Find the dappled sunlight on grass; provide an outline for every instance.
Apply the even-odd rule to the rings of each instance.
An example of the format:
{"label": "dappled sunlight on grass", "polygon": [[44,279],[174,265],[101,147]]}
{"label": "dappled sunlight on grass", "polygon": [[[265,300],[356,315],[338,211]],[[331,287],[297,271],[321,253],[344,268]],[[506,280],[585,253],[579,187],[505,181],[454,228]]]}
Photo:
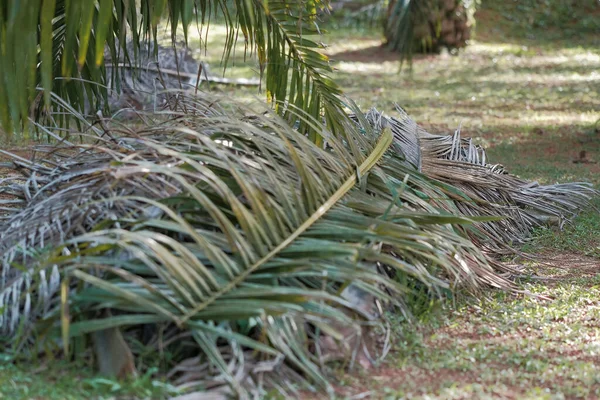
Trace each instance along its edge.
{"label": "dappled sunlight on grass", "polygon": [[[517,176],[544,184],[579,181],[600,184],[600,36],[590,34],[594,16],[584,17],[582,32],[568,31],[562,39],[544,10],[539,9],[537,27],[508,20],[529,21],[527,16],[510,14],[515,10],[529,10],[531,1],[515,2],[483,2],[476,39],[456,57],[448,55],[415,57],[411,72],[398,73],[400,66],[377,42],[380,38],[376,33],[345,40],[334,35],[330,53],[337,69],[336,76],[350,96],[364,108],[374,106],[394,115],[394,103],[400,104],[419,123],[432,132],[450,132],[460,126],[463,137],[472,137],[485,146],[491,163],[500,163]],[[597,366],[600,354],[600,215],[596,209],[587,211],[560,232],[557,227],[538,229],[524,251],[544,255],[541,263],[535,264],[522,259],[510,260],[518,264],[528,264],[519,280],[522,289],[544,297],[525,296],[491,291],[483,301],[459,299],[456,307],[448,302],[445,309],[437,308],[417,322],[408,324],[403,319],[394,330],[397,350],[383,367],[377,370],[344,377],[343,386],[354,388],[345,394],[371,393],[382,398],[419,398],[436,399],[459,398],[597,398],[600,394]]]}
{"label": "dappled sunlight on grass", "polygon": [[393,75],[397,76],[398,72],[399,64],[396,62],[370,63],[352,62],[346,62],[342,61],[335,64],[335,69],[340,72],[345,73],[372,73],[376,72],[380,74]]}
{"label": "dappled sunlight on grass", "polygon": [[[600,354],[600,329],[597,323],[600,319],[600,280],[597,274],[600,264],[592,264],[578,268],[578,275],[562,276],[560,281],[541,282],[531,278],[523,284],[523,289],[535,295],[520,295],[494,291],[483,300],[468,298],[460,299],[455,307],[446,304],[446,309],[436,308],[419,324],[407,324],[395,315],[390,315],[391,321],[397,321],[396,351],[383,367],[376,371],[348,376],[345,383],[364,392],[383,393],[391,397],[438,399],[457,398],[567,398],[578,397],[590,398],[599,395],[596,362]],[[535,274],[536,268],[531,268],[530,273]],[[547,265],[543,270],[549,272]]]}
{"label": "dappled sunlight on grass", "polygon": [[[337,77],[349,96],[365,109],[373,106],[392,114],[396,103],[400,104],[420,123],[446,131],[455,129],[460,125],[465,133],[472,136],[483,136],[489,144],[520,143],[534,129],[550,130],[551,136],[557,126],[572,127],[573,132],[583,132],[600,118],[600,47],[588,45],[596,41],[588,34],[569,31],[572,42],[567,44],[560,40],[544,41],[543,33],[553,24],[553,16],[545,12],[531,30],[524,23],[516,27],[513,19],[522,20],[527,12],[534,12],[529,3],[501,5],[487,1],[480,8],[476,39],[456,57],[445,54],[438,56],[415,56],[411,73],[406,68],[400,73],[400,62],[382,46],[381,31],[367,30],[348,35],[337,31],[326,35],[324,41],[329,43],[328,53],[334,62]],[[593,20],[586,17],[583,32],[588,32]],[[514,15],[505,10],[513,9],[520,14]],[[586,0],[584,6],[588,8],[594,4]],[[564,23],[565,18],[559,17],[560,23]],[[501,44],[500,37],[508,42]]]}
{"label": "dappled sunlight on grass", "polygon": [[[547,73],[543,75],[534,75],[526,71],[510,70],[503,73],[491,74],[488,76],[484,76],[476,77],[474,80],[478,82],[486,82],[491,78],[492,80],[507,83],[533,83],[547,85],[550,81],[553,87],[562,83],[567,84],[571,82],[600,82],[600,73],[593,70],[586,74],[580,74],[576,72],[570,73],[563,73],[559,72],[555,73]],[[591,92],[590,88],[585,92]]]}

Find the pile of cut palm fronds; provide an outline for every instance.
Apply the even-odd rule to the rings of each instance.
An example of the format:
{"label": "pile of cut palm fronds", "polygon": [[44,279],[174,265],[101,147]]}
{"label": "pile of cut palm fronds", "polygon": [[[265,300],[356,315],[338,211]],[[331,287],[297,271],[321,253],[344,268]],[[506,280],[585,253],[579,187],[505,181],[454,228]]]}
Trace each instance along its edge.
{"label": "pile of cut palm fronds", "polygon": [[96,343],[112,343],[95,354],[106,373],[125,372],[127,358],[113,362],[114,352],[130,353],[121,336],[171,354],[171,378],[185,391],[199,389],[245,396],[275,387],[287,394],[301,377],[317,387],[330,389],[324,361],[338,357],[351,364],[377,362],[377,337],[370,336],[382,323],[382,305],[410,314],[411,297],[440,295],[459,286],[476,291],[489,285],[505,289],[513,286],[492,257],[523,241],[531,228],[548,216],[571,217],[570,205],[584,206],[594,192],[587,184],[541,187],[519,180],[486,165],[482,151],[457,137],[428,135],[407,117],[388,118],[375,111],[363,114],[356,109],[342,139],[331,135],[321,123],[297,112],[296,118],[319,133],[327,144],[326,150],[314,144],[274,113],[257,114],[238,105],[207,97],[187,100],[169,119],[146,119],[146,125],[138,128],[122,127],[108,120],[97,126],[89,126],[76,145],[65,141],[53,147],[38,147],[36,161],[18,160],[15,165],[23,179],[0,182],[0,192],[16,197],[0,219],[0,328],[13,346],[26,354],[62,347],[67,355],[72,354],[70,342],[93,332]]}
{"label": "pile of cut palm fronds", "polygon": [[[575,216],[578,211],[588,206],[591,198],[598,193],[589,183],[567,183],[543,186],[536,182],[530,182],[509,174],[501,164],[488,164],[485,150],[470,139],[461,138],[460,129],[449,135],[436,135],[428,133],[407,116],[401,108],[397,107],[400,118],[387,118],[375,110],[371,110],[366,116],[375,124],[380,124],[384,121],[391,126],[397,140],[401,141],[406,157],[416,169],[428,178],[449,185],[443,190],[447,196],[456,200],[448,210],[454,214],[468,216],[497,215],[505,217],[499,221],[475,223],[475,229],[471,231],[471,237],[481,249],[493,255],[514,254],[515,250],[526,241],[534,228],[552,223],[561,227]],[[448,203],[439,203],[445,208]]]}
{"label": "pile of cut palm fronds", "polygon": [[121,51],[118,42],[116,46],[119,51],[114,60],[109,46],[105,49],[104,58],[108,80],[107,84],[109,88],[108,107],[112,112],[121,113],[128,109],[152,111],[158,111],[163,110],[176,100],[170,97],[177,97],[182,90],[187,90],[197,92],[199,88],[205,90],[204,82],[208,85],[212,83],[245,86],[258,86],[260,82],[259,78],[249,79],[231,79],[214,76],[211,72],[208,64],[197,60],[191,50],[183,43],[178,43],[168,47],[150,42],[135,43],[131,40],[126,43],[126,50]]}

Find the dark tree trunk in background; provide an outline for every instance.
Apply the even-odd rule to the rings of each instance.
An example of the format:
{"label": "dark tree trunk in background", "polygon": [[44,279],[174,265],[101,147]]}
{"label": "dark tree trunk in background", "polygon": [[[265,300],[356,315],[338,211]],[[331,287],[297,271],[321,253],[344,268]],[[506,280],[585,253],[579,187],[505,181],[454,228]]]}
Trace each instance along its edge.
{"label": "dark tree trunk in background", "polygon": [[452,52],[464,47],[471,36],[472,21],[469,17],[469,9],[464,5],[472,2],[460,0],[426,0],[406,2],[405,0],[390,0],[385,25],[385,35],[389,46],[392,50],[407,53],[417,52],[424,53],[439,52],[442,48],[446,48]]}

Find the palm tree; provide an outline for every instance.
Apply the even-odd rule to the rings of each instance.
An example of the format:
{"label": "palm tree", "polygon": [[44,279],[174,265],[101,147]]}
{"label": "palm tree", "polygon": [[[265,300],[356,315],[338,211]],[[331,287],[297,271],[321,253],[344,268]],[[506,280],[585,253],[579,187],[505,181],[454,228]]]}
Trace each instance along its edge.
{"label": "palm tree", "polygon": [[[9,133],[28,122],[33,104],[55,120],[65,115],[79,125],[79,133],[61,135],[58,126],[38,126],[59,143],[51,146],[38,146],[35,162],[13,155],[11,165],[18,174],[0,180],[0,194],[11,196],[0,201],[0,330],[19,355],[62,349],[68,357],[89,333],[94,337],[100,369],[119,376],[134,372],[132,343],[170,353],[171,378],[185,391],[196,388],[224,390],[247,397],[249,392],[264,393],[264,386],[293,391],[292,383],[304,380],[331,391],[324,362],[334,354],[346,361],[373,361],[374,349],[367,335],[386,326],[381,321],[382,305],[410,316],[412,301],[439,297],[456,288],[515,287],[507,278],[511,272],[493,257],[511,252],[536,227],[549,219],[571,217],[596,192],[585,184],[538,186],[509,175],[487,162],[484,151],[456,134],[429,135],[401,112],[397,119],[372,111],[363,114],[326,75],[330,68],[317,43],[303,35],[316,31],[312,26],[320,1],[286,2],[235,0],[101,1],[98,2],[10,0],[0,7],[0,85],[2,124]],[[108,82],[103,64],[106,44],[112,59],[119,60],[122,52],[134,59],[146,34],[155,42],[158,20],[167,12],[173,27],[207,20],[218,7],[230,27],[237,27],[251,46],[255,46],[272,106],[262,113],[210,95],[188,97],[185,93],[176,101],[167,115],[151,115],[139,124],[123,125],[109,119],[88,122],[78,111],[107,97],[106,89],[95,84]],[[233,46],[235,30],[231,31],[225,48],[225,59]],[[133,45],[133,57],[123,39],[129,31]],[[43,85],[42,99],[34,86]]]}
{"label": "palm tree", "polygon": [[388,46],[393,50],[401,53],[402,57],[410,57],[413,52],[437,52],[444,48],[453,51],[466,46],[467,41],[470,37],[476,3],[474,0],[391,0],[388,4],[387,13],[385,17],[384,30]]}
{"label": "palm tree", "polygon": [[414,53],[436,53],[445,48],[452,52],[464,47],[471,36],[471,30],[474,24],[474,13],[478,2],[474,0],[383,0],[345,1],[334,2],[334,10],[347,11],[342,17],[342,21],[374,24],[382,22],[387,48],[399,53],[401,60],[410,60]]}

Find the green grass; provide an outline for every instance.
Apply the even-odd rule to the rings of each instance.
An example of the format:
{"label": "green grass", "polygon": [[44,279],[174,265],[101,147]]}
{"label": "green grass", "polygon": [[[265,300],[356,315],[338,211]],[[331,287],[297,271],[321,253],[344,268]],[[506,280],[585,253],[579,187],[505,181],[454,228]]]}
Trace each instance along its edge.
{"label": "green grass", "polygon": [[522,288],[550,299],[495,292],[485,300],[465,299],[455,307],[438,308],[428,321],[418,324],[399,323],[393,329],[398,334],[395,352],[380,370],[347,378],[347,387],[358,388],[363,391],[372,390],[375,398],[508,398],[554,399],[563,398],[590,398],[600,395],[600,379],[595,371],[600,350],[598,319],[600,315],[599,298],[600,292],[600,279],[596,276],[587,275],[562,280],[556,284],[538,283],[525,283]]}
{"label": "green grass", "polygon": [[15,400],[43,399],[54,400],[78,400],[83,399],[108,400],[133,398],[138,399],[165,399],[176,393],[175,389],[170,385],[162,380],[154,377],[155,370],[151,370],[146,375],[127,381],[117,381],[96,376],[91,367],[77,363],[69,363],[59,360],[49,361],[45,364],[23,364],[15,366],[3,360],[0,366],[0,399]]}
{"label": "green grass", "polygon": [[567,225],[561,230],[546,228],[540,228],[534,232],[535,240],[526,246],[523,250],[533,254],[547,252],[555,252],[577,254],[583,255],[600,260],[600,214],[598,210],[600,206],[600,201],[595,201],[595,209],[587,210],[576,218],[572,223]]}

